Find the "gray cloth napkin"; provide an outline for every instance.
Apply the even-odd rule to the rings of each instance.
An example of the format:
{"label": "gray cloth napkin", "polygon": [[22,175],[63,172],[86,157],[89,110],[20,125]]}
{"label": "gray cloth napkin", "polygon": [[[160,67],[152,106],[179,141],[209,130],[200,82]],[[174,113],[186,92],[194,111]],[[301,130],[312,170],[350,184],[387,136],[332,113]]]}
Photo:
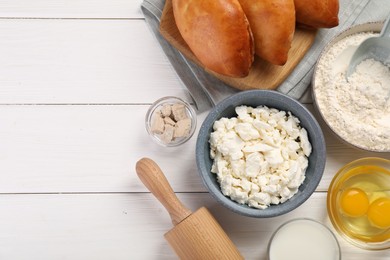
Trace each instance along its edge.
{"label": "gray cloth napkin", "polygon": [[[301,97],[310,85],[315,64],[321,52],[327,43],[335,36],[349,27],[361,23],[385,20],[390,13],[390,0],[339,0],[340,4],[339,17],[340,23],[337,27],[329,29],[320,29],[312,46],[305,55],[302,60],[282,84],[276,90],[297,99]],[[208,109],[225,98],[237,92],[237,90],[227,85],[218,79],[210,75],[201,68],[187,59],[162,38],[158,31],[159,22],[165,2],[165,0],[144,0],[141,6],[147,22],[159,41],[164,51],[167,55],[175,70],[189,91],[199,111],[204,111]]]}

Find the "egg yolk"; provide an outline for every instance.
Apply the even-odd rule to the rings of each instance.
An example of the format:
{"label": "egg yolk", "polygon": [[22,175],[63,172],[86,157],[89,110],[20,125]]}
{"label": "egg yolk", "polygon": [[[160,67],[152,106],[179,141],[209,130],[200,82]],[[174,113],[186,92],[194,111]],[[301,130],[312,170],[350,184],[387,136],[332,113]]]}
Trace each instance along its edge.
{"label": "egg yolk", "polygon": [[358,188],[350,188],[343,191],[340,198],[340,204],[342,212],[346,215],[352,217],[358,217],[364,215],[367,211],[369,207],[369,201],[367,196],[365,192],[362,190]]}
{"label": "egg yolk", "polygon": [[383,229],[386,228],[390,227],[390,198],[378,198],[380,199],[375,200],[370,206],[367,213],[367,216],[371,223],[375,226]]}

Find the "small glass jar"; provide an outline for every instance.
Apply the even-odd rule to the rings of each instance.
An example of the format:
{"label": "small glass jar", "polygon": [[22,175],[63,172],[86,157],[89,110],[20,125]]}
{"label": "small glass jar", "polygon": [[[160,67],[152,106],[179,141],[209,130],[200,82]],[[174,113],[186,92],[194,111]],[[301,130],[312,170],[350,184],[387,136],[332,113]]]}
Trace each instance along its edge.
{"label": "small glass jar", "polygon": [[152,104],[148,110],[145,119],[145,124],[147,132],[156,143],[165,147],[176,147],[188,141],[193,135],[196,129],[197,119],[196,112],[189,103],[177,97],[169,96],[158,99]]}

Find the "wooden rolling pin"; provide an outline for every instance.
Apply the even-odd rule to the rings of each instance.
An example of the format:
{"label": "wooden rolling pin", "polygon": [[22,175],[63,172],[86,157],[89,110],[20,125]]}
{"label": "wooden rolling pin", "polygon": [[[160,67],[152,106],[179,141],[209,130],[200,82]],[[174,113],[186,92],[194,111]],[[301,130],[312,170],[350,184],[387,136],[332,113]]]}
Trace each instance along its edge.
{"label": "wooden rolling pin", "polygon": [[144,184],[164,206],[170,215],[174,227],[164,235],[164,236],[176,253],[181,259],[216,259],[220,260],[227,259],[243,259],[240,253],[215,219],[204,206],[193,213],[182,204],[176,196],[163,173],[159,167],[153,160],[147,158],[143,158],[136,163],[136,171],[139,177]]}

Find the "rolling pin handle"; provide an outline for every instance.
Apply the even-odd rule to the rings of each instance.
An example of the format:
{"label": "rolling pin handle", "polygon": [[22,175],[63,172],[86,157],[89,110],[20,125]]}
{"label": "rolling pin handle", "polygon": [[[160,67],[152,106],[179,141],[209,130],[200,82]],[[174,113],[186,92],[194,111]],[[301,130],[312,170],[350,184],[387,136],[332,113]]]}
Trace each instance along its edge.
{"label": "rolling pin handle", "polygon": [[192,212],[183,205],[179,200],[175,194],[168,181],[160,168],[152,159],[146,158],[141,158],[136,164],[136,171],[138,176],[143,183],[148,189],[162,204],[168,212],[171,218],[172,222],[175,226],[190,215]]}

